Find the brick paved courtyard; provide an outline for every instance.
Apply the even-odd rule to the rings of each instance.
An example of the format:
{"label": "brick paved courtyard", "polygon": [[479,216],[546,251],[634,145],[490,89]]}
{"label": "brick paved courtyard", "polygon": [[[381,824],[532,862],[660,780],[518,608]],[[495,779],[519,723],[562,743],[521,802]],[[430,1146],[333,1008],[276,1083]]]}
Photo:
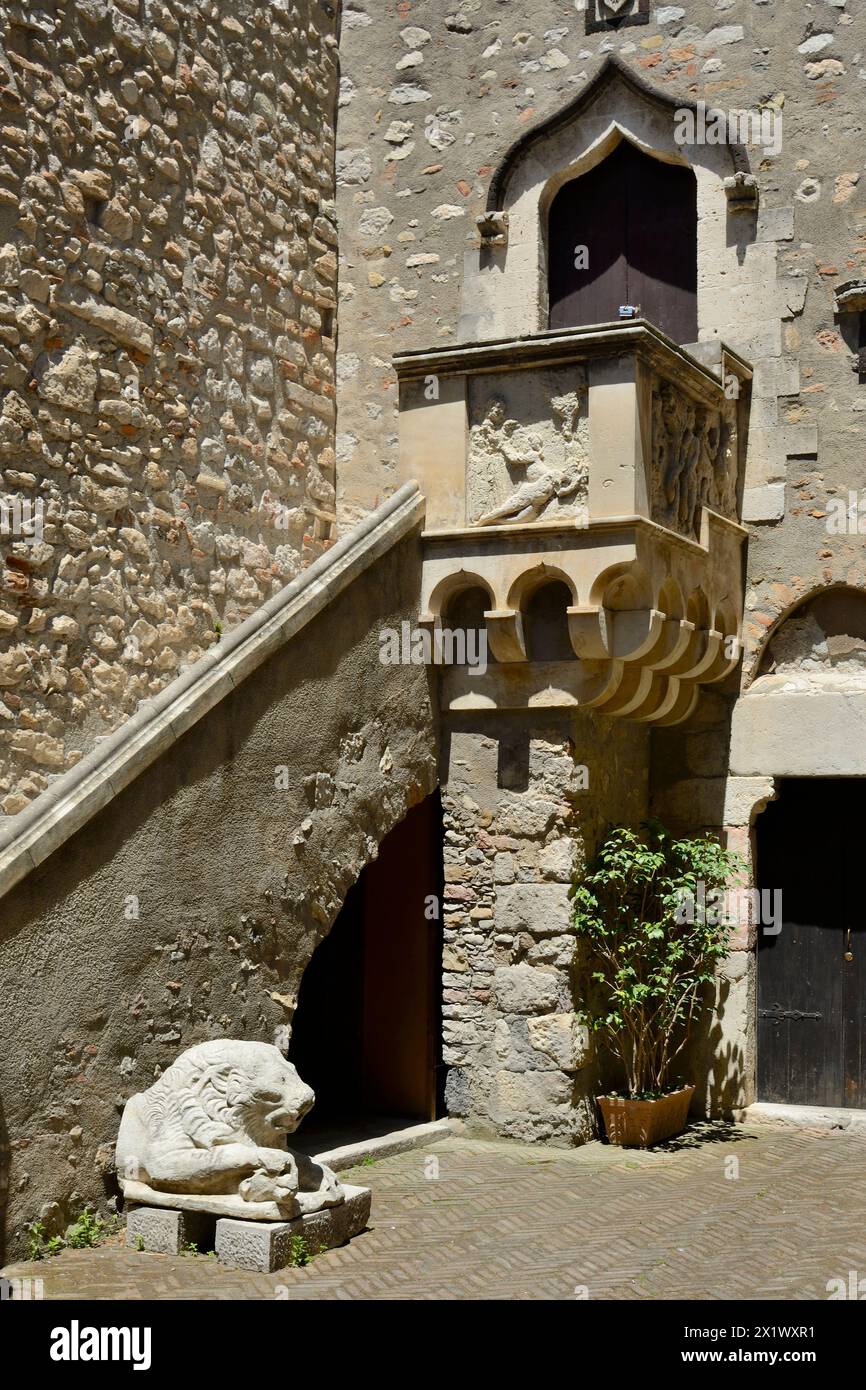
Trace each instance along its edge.
{"label": "brick paved courtyard", "polygon": [[10,1267],[5,1274],[42,1277],[47,1298],[94,1299],[378,1299],[571,1299],[582,1285],[592,1299],[827,1299],[827,1280],[866,1270],[866,1137],[723,1124],[695,1127],[679,1140],[654,1152],[623,1151],[596,1143],[571,1151],[453,1138],[354,1170],[345,1178],[373,1187],[372,1228],[347,1247],[319,1256],[309,1266],[268,1276],[226,1271],[205,1255],[171,1257],[125,1251],[116,1240],[95,1250],[68,1251],[53,1259]]}

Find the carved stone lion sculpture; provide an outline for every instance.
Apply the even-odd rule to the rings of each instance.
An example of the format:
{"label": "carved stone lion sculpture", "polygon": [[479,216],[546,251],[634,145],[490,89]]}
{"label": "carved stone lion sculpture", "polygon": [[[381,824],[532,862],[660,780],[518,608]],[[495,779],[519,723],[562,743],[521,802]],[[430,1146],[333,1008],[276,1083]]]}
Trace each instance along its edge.
{"label": "carved stone lion sculpture", "polygon": [[125,1106],[117,1141],[116,1162],[125,1198],[136,1203],[208,1211],[244,1219],[285,1220],[342,1203],[345,1192],[330,1169],[286,1148],[286,1136],[293,1132],[314,1103],[314,1093],[275,1046],[256,1041],[216,1040],[197,1045],[184,1052],[147,1091],[132,1096]]}

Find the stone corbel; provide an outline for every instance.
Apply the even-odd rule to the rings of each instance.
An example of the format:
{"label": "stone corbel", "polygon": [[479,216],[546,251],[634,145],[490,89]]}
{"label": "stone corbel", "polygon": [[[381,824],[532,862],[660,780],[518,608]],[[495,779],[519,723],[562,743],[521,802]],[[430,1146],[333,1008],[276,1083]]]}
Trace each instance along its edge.
{"label": "stone corbel", "polygon": [[636,722],[656,724],[665,721],[677,707],[682,698],[683,685],[677,678],[657,675],[654,684],[654,694],[657,698],[648,702],[642,709],[631,716]]}
{"label": "stone corbel", "polygon": [[646,659],[658,647],[666,619],[663,613],[652,609],[630,610],[615,610],[579,605],[567,609],[570,636],[573,649],[579,658],[596,660],[613,659],[625,662],[646,664]]}
{"label": "stone corbel", "polygon": [[[675,698],[667,713],[655,716],[652,721],[655,727],[664,727],[676,725],[686,721],[694,711],[699,697],[699,686],[687,684],[680,684]],[[678,685],[676,681],[671,681],[672,686]]]}
{"label": "stone corbel", "polygon": [[[654,695],[657,702],[660,695],[655,693],[654,682],[659,683],[661,678],[655,677],[653,672],[635,664],[622,668],[622,675],[615,690],[604,699],[598,699],[592,702],[593,706],[605,714],[625,718],[631,717],[634,712],[642,709],[652,703]],[[621,664],[616,662],[613,666],[617,667]]]}
{"label": "stone corbel", "polygon": [[689,646],[696,646],[695,625],[689,621],[666,617],[655,648],[645,659],[645,664],[660,673],[671,674],[682,663],[688,664]]}
{"label": "stone corbel", "polygon": [[609,658],[608,634],[605,610],[594,606],[579,605],[566,608],[571,644],[576,656],[584,660],[605,660]]}
{"label": "stone corbel", "polygon": [[626,667],[621,661],[585,661],[581,663],[579,700],[581,705],[588,708],[604,709],[613,700],[621,686],[626,675]]}
{"label": "stone corbel", "polygon": [[721,652],[725,636],[720,632],[710,629],[696,631],[685,658],[667,673],[689,682],[704,682],[707,678],[705,673],[711,670],[716,665]]}
{"label": "stone corbel", "polygon": [[665,614],[653,609],[614,611],[610,616],[611,639],[609,655],[629,663],[638,662],[645,665],[645,660],[657,646],[665,623]]}
{"label": "stone corbel", "polygon": [[476,218],[481,248],[506,247],[508,242],[508,234],[509,216],[507,212],[499,211],[487,211]]}
{"label": "stone corbel", "polygon": [[516,609],[487,610],[484,614],[489,645],[497,662],[502,663],[525,662],[527,657],[521,612]]}
{"label": "stone corbel", "polygon": [[735,214],[757,212],[759,201],[759,187],[757,179],[754,175],[739,171],[732,176],[725,178],[724,183],[724,189],[728,204],[729,211]]}
{"label": "stone corbel", "polygon": [[859,313],[866,312],[866,280],[858,279],[845,282],[836,287],[834,293],[834,307],[837,314]]}
{"label": "stone corbel", "polygon": [[714,660],[701,676],[701,684],[707,684],[716,683],[724,679],[737,667],[741,658],[743,649],[741,642],[736,638],[732,655],[727,651],[728,644],[731,639],[723,636],[720,647]]}

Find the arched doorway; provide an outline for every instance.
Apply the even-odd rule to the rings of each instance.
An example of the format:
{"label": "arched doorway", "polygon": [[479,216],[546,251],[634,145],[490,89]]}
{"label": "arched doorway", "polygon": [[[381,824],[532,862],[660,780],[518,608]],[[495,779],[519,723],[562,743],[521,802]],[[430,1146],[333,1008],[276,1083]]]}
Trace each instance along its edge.
{"label": "arched doorway", "polygon": [[437,792],[411,810],[381,843],[378,857],[366,867],[350,891],[332,928],[317,948],[302,978],[288,1056],[316,1093],[316,1104],[301,1133],[347,1129],[358,1133],[393,1127],[390,1122],[435,1119],[439,1107],[441,984],[442,833],[440,796]]}
{"label": "arched doorway", "polygon": [[697,342],[697,182],[691,169],[649,157],[624,138],[609,156],[585,174],[563,185],[551,204],[548,223],[549,327],[554,329],[617,321],[621,306],[632,306],[677,343]]}

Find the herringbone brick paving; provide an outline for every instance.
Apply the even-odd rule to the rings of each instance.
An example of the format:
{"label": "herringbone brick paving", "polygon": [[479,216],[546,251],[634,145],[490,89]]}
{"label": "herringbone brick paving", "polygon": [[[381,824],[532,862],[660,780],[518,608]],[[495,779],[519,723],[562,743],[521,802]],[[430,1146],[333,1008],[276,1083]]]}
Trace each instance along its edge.
{"label": "herringbone brick paving", "polygon": [[[858,1269],[866,1277],[866,1137],[708,1123],[653,1152],[623,1151],[599,1144],[566,1151],[456,1138],[357,1169],[346,1177],[374,1189],[370,1229],[346,1247],[317,1257],[309,1266],[266,1276],[226,1270],[204,1256],[169,1257],[126,1251],[116,1240],[91,1251],[68,1251],[50,1260],[10,1267],[5,1274],[43,1278],[46,1298],[106,1299],[566,1299],[587,1295],[593,1299],[826,1299],[828,1281]],[[438,1177],[429,1176],[431,1155],[438,1161]]]}

